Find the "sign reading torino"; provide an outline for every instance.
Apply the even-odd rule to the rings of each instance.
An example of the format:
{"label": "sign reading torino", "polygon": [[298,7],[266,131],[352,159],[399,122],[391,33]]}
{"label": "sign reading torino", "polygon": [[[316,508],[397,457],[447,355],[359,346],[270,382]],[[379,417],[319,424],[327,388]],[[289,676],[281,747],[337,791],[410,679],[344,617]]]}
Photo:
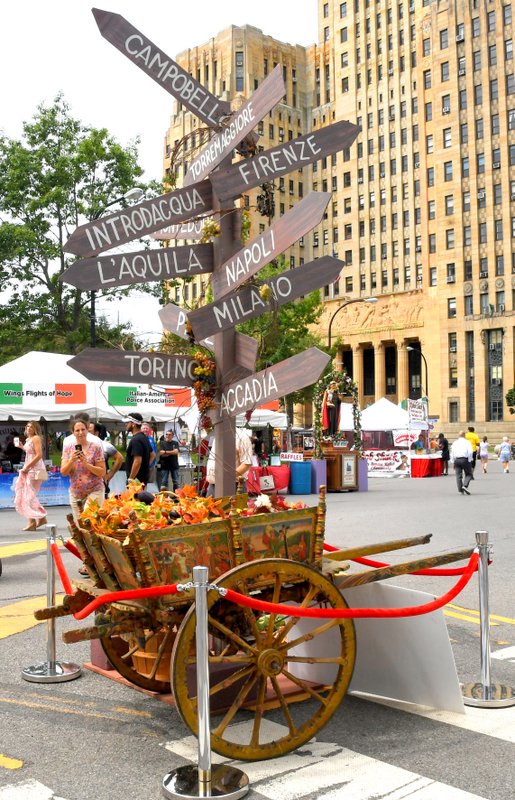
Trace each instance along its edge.
{"label": "sign reading torino", "polygon": [[210,211],[212,207],[212,192],[209,179],[190,187],[180,189],[105,216],[87,224],[77,227],[62,249],[66,252],[88,257],[131,241],[144,235],[160,229],[169,223],[177,223]]}
{"label": "sign reading torino", "polygon": [[331,193],[320,193],[312,192],[278,220],[274,223],[263,233],[224,263],[217,272],[213,274],[211,282],[214,296],[218,299],[232,289],[236,288],[257,272],[274,257],[283,252],[300,237],[319,224],[322,219],[324,211],[331,197]]}
{"label": "sign reading torino", "polygon": [[192,386],[197,377],[193,372],[198,363],[192,358],[185,356],[172,356],[162,353],[131,352],[118,350],[103,350],[91,348],[83,350],[66,363],[90,380],[120,382],[129,380],[144,384],[157,384],[165,386],[176,386],[185,387]]}
{"label": "sign reading torino", "polygon": [[207,145],[192,161],[184,180],[184,185],[190,185],[204,178],[242,141],[285,94],[285,88],[282,76],[282,67],[278,64],[272,72],[254,92],[251,98],[236,112],[219,133],[214,135]]}
{"label": "sign reading torino", "polygon": [[239,291],[189,313],[188,318],[196,338],[198,340],[230,328],[243,321],[251,319],[336,280],[345,264],[330,256],[326,256],[294,269],[288,270],[266,282],[271,296],[263,296],[263,290],[255,286],[245,287]]}
{"label": "sign reading torino", "polygon": [[92,11],[102,36],[113,45],[136,65],[210,127],[218,129],[220,118],[230,113],[229,103],[220,100],[194,79],[191,75],[120,15],[95,8]]}
{"label": "sign reading torino", "polygon": [[317,348],[313,347],[243,380],[236,381],[224,389],[221,396],[221,412],[233,416],[252,409],[256,406],[278,398],[283,397],[316,381],[330,360],[330,356]]}
{"label": "sign reading torino", "polygon": [[237,196],[265,182],[271,181],[275,178],[301,168],[345,148],[350,146],[360,131],[359,127],[347,121],[340,121],[314,132],[299,137],[284,144],[260,153],[251,158],[238,162],[223,170],[219,170],[211,175],[211,181],[215,192],[219,199],[223,201]]}
{"label": "sign reading torino", "polygon": [[212,272],[213,268],[213,248],[211,244],[197,245],[141,251],[81,260],[77,261],[61,275],[60,280],[84,290],[94,290],[113,287],[167,280]]}

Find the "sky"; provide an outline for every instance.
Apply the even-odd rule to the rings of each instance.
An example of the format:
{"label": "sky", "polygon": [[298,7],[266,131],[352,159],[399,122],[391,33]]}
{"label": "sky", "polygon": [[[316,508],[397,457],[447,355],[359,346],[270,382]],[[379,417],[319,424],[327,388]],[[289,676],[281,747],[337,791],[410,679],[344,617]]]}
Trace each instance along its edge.
{"label": "sky", "polygon": [[[106,128],[123,145],[140,136],[139,161],[145,171],[144,180],[160,179],[162,172],[162,148],[172,109],[173,98],[101,36],[91,12],[92,3],[81,0],[6,0],[0,4],[0,30],[3,36],[0,51],[0,129],[14,139],[21,135],[22,123],[31,119],[40,103],[51,104],[56,94],[61,91],[71,108],[71,114],[87,125]],[[260,0],[253,5],[234,0],[192,0],[185,2],[158,0],[106,0],[96,6],[103,10],[119,13],[173,59],[181,51],[207,41],[228,26],[249,24],[276,38],[293,44],[308,45],[317,40],[317,0]],[[155,322],[149,326],[144,320],[130,316],[132,312],[122,307],[118,308],[120,320],[131,319],[137,332],[160,332],[157,301],[146,300],[136,306],[140,312],[144,307]],[[99,302],[100,311],[112,307]]]}

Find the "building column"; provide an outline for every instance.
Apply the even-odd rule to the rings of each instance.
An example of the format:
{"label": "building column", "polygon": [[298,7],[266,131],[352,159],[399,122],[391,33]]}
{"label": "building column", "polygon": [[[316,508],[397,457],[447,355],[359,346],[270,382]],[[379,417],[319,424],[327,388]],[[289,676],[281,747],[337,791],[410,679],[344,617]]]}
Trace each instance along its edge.
{"label": "building column", "polygon": [[364,395],[363,388],[363,350],[360,344],[353,348],[353,379],[358,388],[358,401],[360,408],[362,408]]}
{"label": "building column", "polygon": [[386,395],[385,355],[384,343],[380,342],[375,346],[374,357],[374,371],[375,393],[375,399],[378,400]]}
{"label": "building column", "polygon": [[408,355],[405,342],[397,343],[397,398],[398,402],[409,398],[409,378]]}

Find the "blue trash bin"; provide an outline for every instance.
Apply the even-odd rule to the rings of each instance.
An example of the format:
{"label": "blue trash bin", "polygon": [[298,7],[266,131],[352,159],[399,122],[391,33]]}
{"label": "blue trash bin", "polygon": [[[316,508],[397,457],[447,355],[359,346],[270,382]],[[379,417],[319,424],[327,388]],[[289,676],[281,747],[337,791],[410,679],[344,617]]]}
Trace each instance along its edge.
{"label": "blue trash bin", "polygon": [[311,493],[311,465],[309,461],[307,462],[290,462],[290,494],[297,495],[305,495]]}

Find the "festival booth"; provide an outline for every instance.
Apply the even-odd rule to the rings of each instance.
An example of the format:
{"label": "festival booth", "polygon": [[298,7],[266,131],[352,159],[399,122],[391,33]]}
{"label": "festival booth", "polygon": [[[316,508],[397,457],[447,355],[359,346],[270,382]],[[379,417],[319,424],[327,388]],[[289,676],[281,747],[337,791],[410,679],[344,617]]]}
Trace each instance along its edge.
{"label": "festival booth", "polygon": [[[68,432],[70,417],[81,411],[112,428],[123,427],[123,419],[130,410],[137,410],[148,420],[163,423],[165,428],[174,427],[182,419],[192,433],[198,428],[199,415],[190,388],[165,388],[138,384],[128,385],[118,383],[91,381],[68,365],[70,355],[41,352],[30,352],[0,367],[0,507],[14,507],[13,483],[23,454],[22,450],[14,447],[14,437],[22,434],[27,420],[38,420],[42,427],[44,455],[48,455],[48,433],[58,431]],[[50,479],[42,485],[39,496],[44,506],[67,504],[69,479],[60,475],[60,470],[46,461]]]}
{"label": "festival booth", "polygon": [[411,463],[411,477],[429,477],[441,474],[441,459],[439,454],[412,454],[410,448],[412,443],[418,439],[420,432],[428,430],[429,426],[426,420],[411,421],[409,412],[383,397],[361,412],[361,424],[363,433],[365,454],[368,464],[369,475],[377,477],[398,477],[410,475],[410,461]]}
{"label": "festival booth", "polygon": [[[288,490],[290,478],[290,468],[288,464],[279,464],[268,466],[252,466],[247,476],[247,491],[251,494],[261,494],[264,490],[263,483],[269,485],[272,491]],[[286,414],[265,408],[258,408],[253,411],[248,420],[243,413],[236,418],[237,427],[246,427],[255,430],[261,430],[269,428],[285,432],[288,426]],[[272,479],[264,482],[259,479],[266,476]]]}

